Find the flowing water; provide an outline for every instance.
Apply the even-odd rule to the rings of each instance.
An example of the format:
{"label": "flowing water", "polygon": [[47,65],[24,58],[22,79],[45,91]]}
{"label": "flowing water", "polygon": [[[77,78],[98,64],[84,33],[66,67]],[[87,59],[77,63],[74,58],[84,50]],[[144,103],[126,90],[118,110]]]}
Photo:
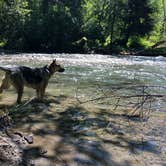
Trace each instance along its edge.
{"label": "flowing water", "polygon": [[[64,66],[66,70],[63,74],[56,74],[51,80],[47,91],[55,91],[55,93],[66,94],[73,96],[78,95],[78,97],[82,97],[86,98],[90,96],[91,99],[94,96],[98,95],[99,86],[103,88],[105,91],[110,89],[112,87],[116,88],[121,87],[125,87],[118,93],[125,94],[130,94],[131,88],[129,87],[138,86],[147,86],[151,87],[148,92],[156,95],[161,94],[163,95],[166,94],[166,87],[165,89],[166,81],[166,57],[149,57],[127,56],[112,56],[108,55],[80,54],[16,54],[14,55],[4,55],[0,56],[0,66],[19,65],[38,66],[42,66],[51,62],[51,60],[56,58],[58,62]],[[165,102],[160,101],[156,104],[162,108],[166,107]]]}
{"label": "flowing water", "polygon": [[[157,138],[159,137],[161,142],[165,145],[165,140],[166,136],[162,133],[166,133],[166,129],[164,125],[166,124],[166,97],[165,99],[166,91],[166,57],[158,56],[160,57],[117,56],[90,54],[18,54],[12,55],[0,55],[0,66],[28,65],[29,66],[36,67],[43,66],[50,63],[52,59],[56,58],[59,63],[63,65],[66,69],[64,73],[56,74],[51,79],[47,91],[48,94],[54,96],[67,96],[68,100],[65,103],[70,103],[70,107],[74,99],[81,104],[90,104],[85,107],[91,111],[96,111],[95,108],[101,111],[99,116],[102,116],[106,119],[107,117],[108,110],[115,110],[115,108],[119,110],[129,110],[136,109],[137,103],[143,100],[144,102],[145,95],[152,97],[144,103],[139,107],[144,110],[151,110],[154,117],[157,117],[158,121],[151,120],[150,124],[157,123],[154,125],[158,125],[159,129],[153,128],[152,129],[146,128],[144,132],[149,134],[151,137],[145,137],[146,141],[145,149],[149,152],[154,150],[152,146],[156,146],[156,139],[152,138],[154,133],[154,129],[158,133]],[[115,125],[114,128],[119,130],[119,135],[129,131],[124,128],[119,129],[115,124],[110,123],[120,116],[118,114],[110,120],[109,119],[107,124],[99,117],[100,121],[96,121],[92,122],[88,121],[80,122],[75,125],[75,121],[72,125],[72,129],[77,130],[82,127],[79,125],[87,125],[86,128],[90,125],[94,125],[94,123],[100,123],[101,126],[110,127],[111,125]],[[3,105],[7,100],[10,104],[16,100],[9,96],[15,95],[13,89],[10,89],[0,102]],[[69,111],[69,113],[74,114],[73,117],[77,119],[86,116],[88,115],[82,115],[84,111],[74,109]],[[29,90],[25,89],[24,100],[26,101],[30,99],[34,94],[33,90]],[[124,138],[120,140],[126,145],[120,145],[118,147],[125,147],[129,140],[124,141]],[[132,141],[133,145],[136,145],[137,150],[141,148],[139,144]],[[163,147],[161,154],[165,157],[166,149]],[[96,137],[91,133],[86,133],[86,136]],[[137,126],[137,122],[133,121],[133,126]],[[78,115],[73,113],[72,111],[78,111]],[[115,150],[110,147],[110,152]],[[111,154],[117,156],[116,152]],[[114,115],[111,112],[108,116]],[[69,116],[67,111],[65,116]],[[112,129],[110,133],[115,133]],[[153,157],[152,155],[149,159],[150,161]],[[127,165],[127,162],[121,165]],[[61,109],[59,105],[57,109]],[[159,165],[163,163],[159,161]],[[145,161],[143,165],[147,165]],[[83,146],[82,143],[79,148]],[[97,132],[100,133],[98,128]],[[65,130],[66,133],[69,130]],[[146,124],[148,119],[146,119]],[[122,161],[117,161],[118,163]],[[148,164],[153,165],[148,162]]]}

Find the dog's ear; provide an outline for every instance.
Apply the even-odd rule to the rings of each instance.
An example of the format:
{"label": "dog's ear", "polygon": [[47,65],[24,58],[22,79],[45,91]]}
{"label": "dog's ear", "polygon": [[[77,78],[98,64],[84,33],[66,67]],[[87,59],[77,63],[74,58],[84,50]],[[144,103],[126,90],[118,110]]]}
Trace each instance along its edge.
{"label": "dog's ear", "polygon": [[55,64],[56,64],[56,59],[54,59],[52,63]]}
{"label": "dog's ear", "polygon": [[53,60],[49,66],[49,68],[50,68],[55,65],[56,65],[56,60],[57,59]]}

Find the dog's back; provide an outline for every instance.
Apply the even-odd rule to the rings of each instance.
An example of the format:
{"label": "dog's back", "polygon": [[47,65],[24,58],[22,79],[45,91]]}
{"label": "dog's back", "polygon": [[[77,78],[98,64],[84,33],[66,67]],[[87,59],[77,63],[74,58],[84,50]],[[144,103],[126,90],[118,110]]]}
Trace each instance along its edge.
{"label": "dog's back", "polygon": [[22,78],[25,80],[23,81],[29,84],[39,84],[44,81],[48,80],[50,77],[50,76],[47,66],[46,66],[42,68],[32,68],[24,66],[20,66],[19,68],[19,72],[22,74]]}
{"label": "dog's back", "polygon": [[47,66],[45,66],[41,68],[33,68],[25,66],[11,67],[1,67],[0,65],[0,69],[4,71],[8,74],[9,74],[12,79],[14,79],[15,76],[23,81],[23,83],[32,84],[40,84],[42,81],[47,80],[49,79],[50,75],[49,71]]}

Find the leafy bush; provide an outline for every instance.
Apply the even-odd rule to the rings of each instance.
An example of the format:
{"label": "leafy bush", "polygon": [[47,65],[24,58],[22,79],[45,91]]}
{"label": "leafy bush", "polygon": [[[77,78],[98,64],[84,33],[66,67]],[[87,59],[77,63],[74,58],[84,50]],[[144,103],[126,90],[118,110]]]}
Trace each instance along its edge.
{"label": "leafy bush", "polygon": [[148,41],[145,37],[133,36],[129,38],[127,45],[129,48],[148,48],[154,45],[154,43],[149,40]]}

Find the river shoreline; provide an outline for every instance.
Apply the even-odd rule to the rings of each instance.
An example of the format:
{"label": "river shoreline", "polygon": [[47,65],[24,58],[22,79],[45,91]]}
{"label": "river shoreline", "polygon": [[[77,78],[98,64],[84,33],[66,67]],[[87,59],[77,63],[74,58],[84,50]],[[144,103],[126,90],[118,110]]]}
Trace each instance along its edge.
{"label": "river shoreline", "polygon": [[126,55],[133,56],[139,56],[156,57],[161,56],[166,57],[166,48],[157,48],[155,49],[145,49],[131,50],[127,50],[111,52],[108,50],[100,50],[92,51],[94,50],[89,51],[81,52],[83,53],[77,52],[58,52],[54,53],[56,52],[40,51],[28,51],[14,50],[10,50],[0,49],[0,55],[9,54],[21,54],[26,53],[31,54],[29,53],[46,54],[57,54],[61,53],[65,54],[63,53],[70,54],[97,54],[95,53],[99,54],[108,55],[119,56],[117,55],[126,56]]}

